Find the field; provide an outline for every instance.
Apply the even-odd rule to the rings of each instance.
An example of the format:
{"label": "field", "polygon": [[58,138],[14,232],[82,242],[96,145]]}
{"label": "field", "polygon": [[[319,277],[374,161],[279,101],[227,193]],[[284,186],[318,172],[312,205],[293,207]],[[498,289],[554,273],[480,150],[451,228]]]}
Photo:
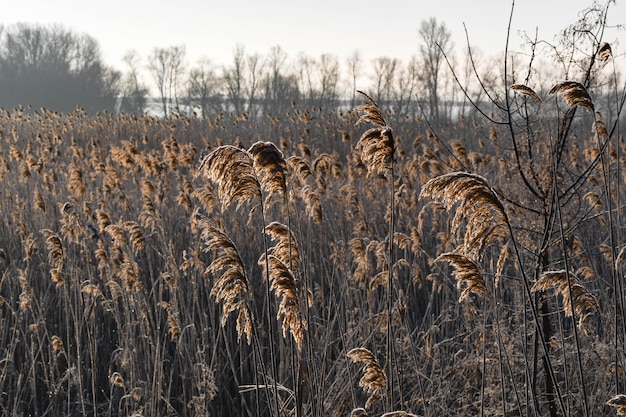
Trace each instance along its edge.
{"label": "field", "polygon": [[318,416],[383,415],[457,416],[478,415],[611,415],[619,411],[626,382],[624,371],[624,209],[625,145],[616,120],[605,122],[583,85],[561,83],[546,98],[520,84],[510,90],[508,119],[461,118],[435,127],[415,116],[398,120],[363,94],[360,108],[347,112],[292,108],[287,114],[259,116],[221,114],[205,119],[177,114],[169,118],[101,114],[89,116],[79,110],[65,115],[43,109],[2,111],[0,168],[0,414],[8,416],[100,415],[105,416]]}

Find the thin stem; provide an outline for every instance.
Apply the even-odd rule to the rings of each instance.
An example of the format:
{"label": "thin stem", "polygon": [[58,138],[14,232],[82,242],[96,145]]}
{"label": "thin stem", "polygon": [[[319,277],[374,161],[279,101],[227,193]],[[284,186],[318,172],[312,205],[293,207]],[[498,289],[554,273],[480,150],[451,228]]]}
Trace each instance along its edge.
{"label": "thin stem", "polygon": [[[393,276],[394,256],[393,245],[394,247],[395,219],[395,199],[394,176],[394,159],[393,154],[394,150],[392,147],[390,174],[390,225],[388,243],[389,244],[388,267],[389,272],[387,294],[387,350],[388,372],[388,387],[389,409],[386,411],[391,411],[394,406],[393,391],[394,393],[393,370],[393,360],[394,356],[393,341],[392,315],[393,303]],[[393,137],[391,141],[393,144]],[[389,134],[392,135],[391,131]]]}

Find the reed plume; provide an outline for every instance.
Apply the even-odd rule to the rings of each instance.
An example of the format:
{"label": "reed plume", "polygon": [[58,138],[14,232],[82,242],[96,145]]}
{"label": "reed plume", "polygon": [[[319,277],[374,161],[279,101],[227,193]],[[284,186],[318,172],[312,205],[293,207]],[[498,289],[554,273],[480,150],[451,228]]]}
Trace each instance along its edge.
{"label": "reed plume", "polygon": [[[548,271],[543,273],[538,281],[531,287],[531,292],[542,292],[551,288],[555,288],[555,293],[561,295],[563,299],[563,305],[566,316],[572,317],[575,312],[579,318],[578,326],[585,334],[587,329],[586,321],[593,311],[598,312],[598,303],[596,299],[580,282],[577,276],[564,270]],[[570,286],[571,288],[571,298],[570,295]]]}
{"label": "reed plume", "polygon": [[460,253],[475,259],[479,256],[483,249],[491,243],[506,236],[508,220],[504,207],[485,179],[481,176],[465,172],[455,172],[449,174],[445,174],[430,180],[421,188],[420,197],[427,197],[437,200],[449,210],[454,206],[458,204],[451,226],[453,230],[458,230],[463,220],[466,222],[464,240]]}
{"label": "reed plume", "polygon": [[238,210],[244,203],[256,198],[261,198],[261,186],[255,172],[253,165],[253,160],[249,152],[240,148],[229,145],[224,145],[217,148],[203,158],[198,171],[216,185],[220,200],[224,209],[235,203]]}
{"label": "reed plume", "polygon": [[245,333],[249,345],[251,343],[253,334],[251,313],[248,307],[248,303],[250,296],[250,289],[241,257],[238,250],[233,242],[221,229],[209,224],[205,224],[201,237],[205,242],[207,251],[214,251],[216,255],[214,259],[206,269],[205,273],[217,274],[217,278],[213,284],[210,294],[223,304],[223,310],[221,318],[221,325],[225,326],[230,313],[238,312],[236,323],[237,334],[240,339]]}
{"label": "reed plume", "polygon": [[252,158],[253,162],[253,167],[262,188],[267,194],[265,201],[268,203],[275,194],[279,194],[286,198],[286,176],[287,164],[281,151],[271,142],[266,142],[258,141],[252,145],[248,151]]}
{"label": "reed plume", "polygon": [[583,85],[575,81],[564,81],[553,86],[549,92],[550,95],[557,93],[560,93],[569,107],[579,106],[593,113],[595,112],[593,102],[586,89]]}
{"label": "reed plume", "polygon": [[616,408],[617,415],[620,416],[626,416],[626,395],[622,394],[618,394],[605,403],[612,407]]}
{"label": "reed plume", "polygon": [[510,87],[513,91],[519,92],[517,93],[531,97],[534,100],[540,103],[542,102],[542,101],[538,94],[531,88],[525,85],[517,84],[515,84]]}
{"label": "reed plume", "polygon": [[48,262],[53,268],[62,269],[66,256],[60,237],[56,233],[49,229],[45,229],[41,231],[44,234],[46,245],[48,252]]}
{"label": "reed plume", "polygon": [[350,416],[348,417],[356,417],[367,416],[367,412],[364,408],[358,407],[359,408],[355,408],[350,412]]}
{"label": "reed plume", "polygon": [[368,409],[373,403],[381,398],[387,385],[387,378],[377,359],[368,349],[360,347],[361,348],[354,348],[347,353],[347,356],[353,360],[353,362],[362,362],[364,365],[362,369],[363,374],[359,382],[359,386],[365,390],[371,396],[366,400],[365,408]]}
{"label": "reed plume", "polygon": [[390,169],[393,162],[394,152],[394,140],[391,127],[386,123],[378,106],[374,100],[368,95],[361,91],[357,91],[361,94],[365,96],[368,102],[359,106],[354,110],[361,113],[356,125],[366,122],[374,124],[376,127],[370,129],[363,133],[356,145],[357,149],[361,149],[361,160],[366,166],[369,173],[383,174]]}
{"label": "reed plume", "polygon": [[20,286],[21,291],[19,295],[19,306],[20,310],[25,311],[30,310],[32,306],[32,302],[34,297],[34,293],[33,289],[28,280],[28,270],[18,269],[18,279]]}
{"label": "reed plume", "polygon": [[612,49],[609,43],[607,42],[603,42],[600,46],[598,50],[597,55],[599,57],[603,67],[607,64],[612,57],[613,56]]}
{"label": "reed plume", "polygon": [[46,204],[44,199],[40,191],[36,189],[34,194],[33,201],[33,206],[41,210],[44,214],[46,210]]}
{"label": "reed plume", "polygon": [[454,268],[453,274],[457,280],[457,288],[460,289],[465,285],[465,286],[459,298],[459,302],[463,301],[466,298],[472,293],[482,297],[487,297],[487,289],[483,278],[477,265],[465,256],[455,253],[445,253],[438,256],[435,260],[435,262],[449,262]]}
{"label": "reed plume", "polygon": [[323,216],[321,200],[317,191],[308,185],[306,185],[300,189],[300,193],[301,197],[305,204],[306,213],[316,224],[320,225],[322,224]]}
{"label": "reed plume", "polygon": [[284,224],[274,221],[266,226],[265,230],[267,234],[272,240],[276,242],[276,245],[268,249],[268,254],[276,257],[287,266],[295,273],[299,273],[301,262],[300,253],[293,232]]}
{"label": "reed plume", "polygon": [[123,224],[125,230],[129,233],[130,241],[134,249],[135,253],[137,253],[142,250],[145,246],[145,236],[141,227],[139,224],[133,221],[128,221]]}
{"label": "reed plume", "polygon": [[287,337],[287,332],[290,332],[294,340],[299,351],[301,352],[304,335],[304,331],[309,327],[306,320],[303,316],[299,304],[295,279],[291,270],[275,255],[262,255],[258,262],[260,266],[265,266],[265,258],[268,262],[267,268],[269,271],[270,288],[280,300],[277,315],[277,319],[282,321],[282,327],[283,337]]}
{"label": "reed plume", "polygon": [[286,161],[290,174],[290,178],[297,181],[300,185],[304,185],[312,174],[311,169],[307,160],[301,157],[297,156],[290,156]]}

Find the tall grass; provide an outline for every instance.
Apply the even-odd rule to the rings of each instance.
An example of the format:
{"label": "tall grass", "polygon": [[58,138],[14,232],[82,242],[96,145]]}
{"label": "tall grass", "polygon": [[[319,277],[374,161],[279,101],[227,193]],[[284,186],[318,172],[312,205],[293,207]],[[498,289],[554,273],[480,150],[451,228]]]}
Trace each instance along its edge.
{"label": "tall grass", "polygon": [[[293,108],[288,113],[256,118],[225,114],[202,120],[177,113],[168,119],[106,114],[88,116],[80,110],[64,115],[43,109],[1,111],[0,196],[0,405],[1,415],[308,416],[604,415],[624,412],[624,340],[623,243],[624,141],[618,133],[618,119],[601,116],[592,86],[582,81],[553,83],[552,93],[520,83],[509,85],[502,120],[461,118],[437,129],[417,117],[394,120],[392,113],[364,94],[362,106],[349,113]],[[597,50],[600,64],[611,59],[603,43]]]}

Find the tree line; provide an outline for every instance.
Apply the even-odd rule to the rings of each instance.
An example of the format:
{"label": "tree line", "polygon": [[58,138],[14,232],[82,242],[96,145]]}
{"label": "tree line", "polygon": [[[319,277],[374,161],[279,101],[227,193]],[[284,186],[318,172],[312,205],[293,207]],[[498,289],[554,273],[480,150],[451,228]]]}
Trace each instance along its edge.
{"label": "tree line", "polygon": [[443,69],[443,54],[452,50],[451,36],[445,25],[432,18],[422,22],[417,32],[416,49],[419,53],[404,64],[400,59],[383,56],[366,63],[357,50],[344,60],[330,53],[315,58],[302,53],[293,59],[279,46],[274,47],[265,55],[247,53],[243,45],[236,45],[230,65],[218,65],[207,58],[188,64],[184,45],[155,47],[146,58],[131,50],[123,59],[125,66],[122,72],[104,64],[98,41],[87,34],[78,34],[63,26],[22,23],[0,28],[0,106],[7,108],[30,105],[35,108],[45,107],[59,112],[69,112],[79,106],[89,113],[104,110],[112,112],[142,113],[157,105],[159,113],[166,116],[181,109],[192,109],[203,115],[221,112],[247,113],[252,116],[265,113],[278,114],[287,110],[292,106],[332,108],[355,105],[357,89],[368,89],[375,99],[401,114],[415,113],[417,109],[416,97],[423,96],[427,114],[436,118],[442,110],[440,97],[443,86],[440,75]]}
{"label": "tree line", "polygon": [[[190,65],[184,45],[155,47],[146,58],[130,50],[123,59],[125,68],[121,71],[108,66],[103,61],[98,42],[88,34],[77,34],[62,26],[20,23],[6,27],[0,26],[0,106],[6,108],[29,105],[35,108],[45,107],[54,111],[69,112],[79,106],[89,113],[105,110],[115,113],[138,113],[153,112],[167,117],[175,112],[195,112],[202,117],[223,112],[255,116],[265,114],[282,114],[296,104],[299,108],[352,109],[357,103],[356,90],[366,90],[379,104],[398,117],[419,115],[435,122],[449,120],[461,114],[470,116],[484,105],[494,104],[506,99],[495,94],[502,84],[502,63],[494,62],[467,46],[462,58],[455,54],[450,32],[444,23],[431,18],[420,22],[416,32],[416,53],[406,62],[396,58],[382,56],[366,62],[358,51],[343,59],[328,53],[315,58],[304,53],[292,58],[279,46],[272,47],[266,55],[246,52],[244,45],[235,45],[231,62],[225,65],[217,64],[207,57]],[[508,72],[513,76],[524,67],[523,58],[509,53]],[[575,62],[565,56],[571,48],[562,48],[564,52],[556,57],[557,62]],[[571,75],[572,69],[564,68],[562,73]],[[554,65],[548,65],[548,71],[553,71]],[[620,76],[616,72],[613,83]]]}

